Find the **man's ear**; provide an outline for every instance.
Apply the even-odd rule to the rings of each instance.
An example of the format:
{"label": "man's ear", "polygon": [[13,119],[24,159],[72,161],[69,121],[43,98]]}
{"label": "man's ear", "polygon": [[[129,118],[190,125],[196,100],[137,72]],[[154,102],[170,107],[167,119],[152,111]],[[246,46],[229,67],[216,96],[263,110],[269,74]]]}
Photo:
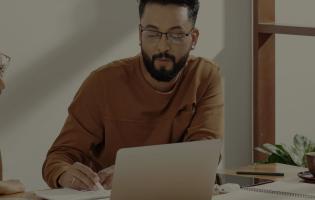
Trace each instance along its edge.
{"label": "man's ear", "polygon": [[192,49],[194,49],[197,44],[199,36],[199,31],[196,27],[192,32],[191,34],[192,36]]}
{"label": "man's ear", "polygon": [[141,46],[141,24],[139,24],[138,27],[139,41],[139,46]]}

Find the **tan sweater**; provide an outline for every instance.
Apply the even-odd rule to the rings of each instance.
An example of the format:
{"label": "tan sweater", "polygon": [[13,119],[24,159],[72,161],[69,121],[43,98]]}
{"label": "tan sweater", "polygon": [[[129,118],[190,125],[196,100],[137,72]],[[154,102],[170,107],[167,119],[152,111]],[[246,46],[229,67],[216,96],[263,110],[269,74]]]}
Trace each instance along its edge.
{"label": "tan sweater", "polygon": [[179,80],[171,92],[163,93],[156,91],[147,83],[143,76],[140,66],[141,55],[113,62],[91,73],[81,86],[68,110],[69,115],[60,134],[50,149],[43,167],[43,177],[50,187],[58,187],[57,181],[60,175],[74,162],[80,162],[97,171],[114,164],[116,153],[120,148],[179,142],[223,137],[223,123],[224,119],[223,100],[223,95],[219,68],[211,62],[201,58],[191,56]]}

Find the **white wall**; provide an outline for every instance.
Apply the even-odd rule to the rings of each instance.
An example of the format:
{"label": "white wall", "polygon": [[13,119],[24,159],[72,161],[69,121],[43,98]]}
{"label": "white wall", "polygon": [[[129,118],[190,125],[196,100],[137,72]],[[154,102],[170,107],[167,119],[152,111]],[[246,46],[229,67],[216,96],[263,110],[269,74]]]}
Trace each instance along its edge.
{"label": "white wall", "polygon": [[[223,73],[225,84],[225,166],[228,168],[233,168],[246,165],[252,162],[252,119],[251,86],[252,78],[251,32],[251,0],[224,0],[224,48],[216,55],[215,59],[221,67]],[[210,48],[212,40],[214,41],[218,38],[212,38],[211,33],[208,37],[212,39],[209,44]],[[216,29],[210,26],[211,30]]]}
{"label": "white wall", "polygon": [[[139,52],[137,31],[138,17],[136,1],[114,0],[66,0],[30,0],[26,1],[16,0],[0,0],[0,48],[14,58],[6,74],[5,80],[7,84],[7,88],[0,98],[0,146],[2,151],[4,164],[4,179],[17,178],[22,180],[29,191],[46,187],[41,177],[41,166],[48,149],[60,130],[67,114],[67,108],[74,94],[82,82],[92,70],[112,60],[134,55]],[[232,167],[247,164],[251,161],[251,116],[250,89],[251,75],[250,34],[251,28],[250,15],[251,11],[250,0],[238,0],[236,4],[235,0],[201,0],[201,9],[198,23],[201,33],[199,44],[194,53],[217,61],[221,66],[225,82],[226,104],[226,132],[224,165]]]}
{"label": "white wall", "polygon": [[[315,95],[314,91],[315,85],[315,81],[314,77],[315,71],[314,63],[315,41],[315,37],[284,35],[277,35],[276,40],[276,142],[279,143],[292,144],[292,139],[295,133],[304,135],[311,139],[315,142],[315,129],[314,125],[315,101]],[[276,0],[276,21],[282,24],[315,27],[314,15],[315,1],[313,0]]]}

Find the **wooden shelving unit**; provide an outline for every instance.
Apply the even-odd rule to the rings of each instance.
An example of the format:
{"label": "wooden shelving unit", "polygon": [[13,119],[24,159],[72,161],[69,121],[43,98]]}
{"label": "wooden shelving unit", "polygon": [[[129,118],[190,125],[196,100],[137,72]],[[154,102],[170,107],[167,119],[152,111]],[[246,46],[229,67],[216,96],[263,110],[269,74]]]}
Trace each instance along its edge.
{"label": "wooden shelving unit", "polygon": [[[253,138],[254,142],[254,148],[268,142],[274,144],[275,142],[275,34],[284,34],[308,36],[315,36],[315,27],[305,27],[281,25],[275,23],[275,0],[253,0],[253,75],[254,79],[253,94],[253,105],[254,129],[253,127],[254,134]],[[254,161],[262,160],[266,157],[258,152],[254,151]]]}

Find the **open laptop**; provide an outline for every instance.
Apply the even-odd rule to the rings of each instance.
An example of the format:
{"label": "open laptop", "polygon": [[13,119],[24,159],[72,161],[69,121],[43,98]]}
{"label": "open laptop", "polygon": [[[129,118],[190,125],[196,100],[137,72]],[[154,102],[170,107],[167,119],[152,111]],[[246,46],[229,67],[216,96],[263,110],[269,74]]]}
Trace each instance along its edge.
{"label": "open laptop", "polygon": [[111,194],[111,200],[201,200],[211,200],[213,186],[215,182],[215,176],[218,165],[221,146],[221,140],[205,140],[199,141],[138,147],[126,148],[119,150],[116,157],[115,170]]}

